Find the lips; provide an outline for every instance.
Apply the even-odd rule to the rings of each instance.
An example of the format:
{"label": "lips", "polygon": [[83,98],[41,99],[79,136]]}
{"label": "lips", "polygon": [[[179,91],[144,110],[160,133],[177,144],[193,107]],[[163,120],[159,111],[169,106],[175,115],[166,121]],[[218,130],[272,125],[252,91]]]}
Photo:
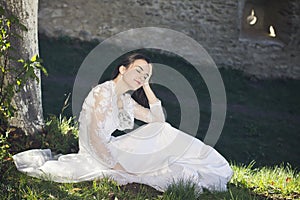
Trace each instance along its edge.
{"label": "lips", "polygon": [[134,81],[139,85],[142,83],[137,80]]}

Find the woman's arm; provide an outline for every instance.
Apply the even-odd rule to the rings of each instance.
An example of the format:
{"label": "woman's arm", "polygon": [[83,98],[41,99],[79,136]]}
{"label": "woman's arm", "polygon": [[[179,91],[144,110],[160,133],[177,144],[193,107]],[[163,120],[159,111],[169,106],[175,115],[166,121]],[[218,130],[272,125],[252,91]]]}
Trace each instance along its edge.
{"label": "woman's arm", "polygon": [[134,108],[134,117],[139,120],[143,121],[147,123],[156,122],[165,122],[165,118],[160,100],[158,98],[157,101],[155,103],[149,104],[150,108],[146,108],[139,104],[133,99],[131,98],[132,102],[133,100]]}
{"label": "woman's arm", "polygon": [[145,122],[147,123],[156,122],[164,122],[165,120],[165,118],[161,104],[161,102],[156,96],[152,90],[149,84],[149,81],[151,77],[152,73],[152,66],[153,65],[149,64],[150,68],[149,75],[145,82],[143,86],[143,89],[148,100],[148,101],[150,108],[150,109],[144,107],[139,104],[132,99],[132,100],[134,103],[134,112],[135,118]]}
{"label": "woman's arm", "polygon": [[154,104],[158,102],[159,101],[154,93],[151,88],[149,84],[149,81],[152,75],[152,71],[153,67],[150,63],[149,65],[149,74],[143,86],[143,89],[145,93],[148,100],[149,104]]}
{"label": "woman's arm", "polygon": [[142,106],[132,99],[134,106],[134,115],[136,119],[143,121],[147,123],[156,122],[165,122],[165,118],[162,107],[161,102],[156,96],[152,90],[149,84],[145,84],[143,87],[144,90],[149,104],[150,109],[146,108]]}
{"label": "woman's arm", "polygon": [[149,104],[154,104],[158,102],[159,101],[154,93],[151,88],[148,82],[143,85],[143,89],[145,93],[148,100]]}
{"label": "woman's arm", "polygon": [[124,169],[120,165],[115,159],[109,145],[109,139],[111,134],[105,125],[106,120],[110,120],[106,117],[112,112],[112,108],[109,102],[104,94],[106,92],[103,88],[99,87],[92,90],[84,103],[85,110],[86,120],[80,123],[86,123],[86,133],[88,136],[88,145],[90,145],[91,153],[94,158],[103,164],[110,168],[119,169]]}

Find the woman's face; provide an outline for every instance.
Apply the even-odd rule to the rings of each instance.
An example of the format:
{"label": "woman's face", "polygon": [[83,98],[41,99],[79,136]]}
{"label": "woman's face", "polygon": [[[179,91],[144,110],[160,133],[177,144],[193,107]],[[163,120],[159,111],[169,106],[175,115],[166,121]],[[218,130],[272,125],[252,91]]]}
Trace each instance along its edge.
{"label": "woman's face", "polygon": [[147,80],[150,75],[150,67],[148,63],[145,60],[141,59],[137,59],[127,68],[123,74],[123,79],[126,84],[131,88],[129,89],[135,90],[139,88],[144,85],[145,81]]}

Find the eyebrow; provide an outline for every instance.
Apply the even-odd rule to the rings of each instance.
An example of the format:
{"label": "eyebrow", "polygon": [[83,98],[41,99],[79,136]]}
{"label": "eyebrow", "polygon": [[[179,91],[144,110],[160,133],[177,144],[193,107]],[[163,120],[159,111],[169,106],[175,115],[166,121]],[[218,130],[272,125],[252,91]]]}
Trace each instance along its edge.
{"label": "eyebrow", "polygon": [[143,71],[145,70],[140,66],[136,66],[139,68]]}

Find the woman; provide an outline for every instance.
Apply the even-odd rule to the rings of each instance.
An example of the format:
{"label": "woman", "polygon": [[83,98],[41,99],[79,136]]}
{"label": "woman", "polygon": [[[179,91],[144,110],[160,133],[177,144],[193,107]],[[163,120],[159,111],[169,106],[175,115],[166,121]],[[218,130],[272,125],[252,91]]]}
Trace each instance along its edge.
{"label": "woman", "polygon": [[[48,178],[54,181],[63,182],[76,182],[95,179],[109,176],[121,184],[135,182],[147,184],[161,191],[165,190],[171,182],[181,180],[191,180],[200,188],[206,188],[212,190],[222,191],[226,190],[226,185],[232,175],[232,171],[227,161],[216,151],[199,140],[169,125],[165,120],[160,100],[154,94],[149,84],[149,80],[152,74],[152,66],[148,58],[140,54],[136,53],[127,57],[116,69],[113,79],[96,86],[90,91],[83,104],[79,119],[80,124],[79,131],[79,153],[60,156],[57,161],[52,158],[50,150],[31,150],[17,154],[13,157],[18,170],[25,172],[32,176]],[[148,123],[127,134],[117,137],[110,135],[116,130],[132,129],[134,125],[134,118]],[[142,97],[136,93],[143,91],[150,108],[145,107],[136,102]],[[129,91],[135,91],[136,101],[127,93]]]}

